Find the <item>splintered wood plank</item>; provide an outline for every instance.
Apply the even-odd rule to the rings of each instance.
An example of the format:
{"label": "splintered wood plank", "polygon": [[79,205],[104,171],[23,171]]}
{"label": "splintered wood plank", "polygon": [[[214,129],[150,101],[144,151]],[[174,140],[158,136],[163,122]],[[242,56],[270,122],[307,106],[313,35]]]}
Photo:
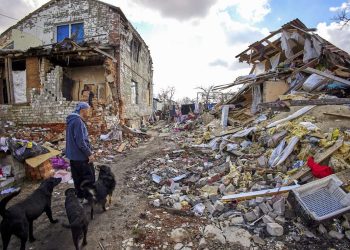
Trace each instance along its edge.
{"label": "splintered wood plank", "polygon": [[327,115],[340,117],[345,118],[350,118],[350,115],[343,114],[331,113],[324,112],[323,114]]}
{"label": "splintered wood plank", "polygon": [[117,152],[122,153],[124,150],[127,144],[128,143],[124,142],[118,147]]}
{"label": "splintered wood plank", "polygon": [[[314,157],[315,161],[319,163],[320,163],[329,157],[341,147],[343,143],[343,139],[342,137],[338,139],[334,145],[327,149],[322,152],[317,153]],[[305,164],[298,172],[291,176],[285,186],[289,185],[300,178],[304,176],[312,170]]]}

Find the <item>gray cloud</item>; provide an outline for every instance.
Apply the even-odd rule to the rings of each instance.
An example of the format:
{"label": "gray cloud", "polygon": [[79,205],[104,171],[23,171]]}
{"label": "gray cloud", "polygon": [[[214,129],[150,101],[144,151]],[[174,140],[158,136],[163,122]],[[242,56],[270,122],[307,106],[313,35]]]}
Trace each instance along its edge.
{"label": "gray cloud", "polygon": [[248,29],[249,28],[245,29],[237,30],[232,31],[225,29],[225,31],[228,43],[231,45],[237,43],[237,42],[242,43],[248,43],[250,44],[255,42],[263,38],[264,36],[260,31],[256,30]]}
{"label": "gray cloud", "polygon": [[216,66],[226,67],[226,69],[229,65],[228,62],[225,61],[221,59],[217,59],[209,63],[209,66],[215,67]]}
{"label": "gray cloud", "polygon": [[7,17],[1,16],[4,15],[20,20],[21,19],[34,10],[33,6],[29,5],[22,0],[1,0],[0,11],[0,23],[0,33],[4,32],[7,29],[18,22],[17,20],[14,20]]}
{"label": "gray cloud", "polygon": [[236,58],[235,61],[231,63],[230,67],[229,65],[229,70],[233,71],[237,70],[246,69],[250,69],[252,66],[248,64],[243,62],[244,63],[239,62]]}
{"label": "gray cloud", "polygon": [[215,4],[217,0],[135,0],[135,1],[147,7],[150,7],[159,10],[163,16],[183,20],[189,19],[195,17],[202,17],[206,15],[211,6]]}

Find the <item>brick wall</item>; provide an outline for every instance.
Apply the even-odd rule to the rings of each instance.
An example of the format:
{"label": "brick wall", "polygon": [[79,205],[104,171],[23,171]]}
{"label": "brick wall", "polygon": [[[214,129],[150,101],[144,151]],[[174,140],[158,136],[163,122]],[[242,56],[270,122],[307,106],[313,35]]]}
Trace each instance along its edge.
{"label": "brick wall", "polygon": [[[93,40],[102,43],[108,43],[117,40],[118,34],[117,35],[116,24],[119,20],[119,14],[113,9],[106,5],[94,0],[63,0],[59,1],[56,1],[34,14],[29,18],[18,23],[16,29],[29,34],[41,40],[45,44],[55,43],[57,34],[57,25],[82,22],[84,23],[84,30],[85,40]],[[0,47],[1,47],[11,41],[11,29],[0,37]]]}
{"label": "brick wall", "polygon": [[0,105],[0,121],[12,121],[18,124],[24,125],[29,124],[42,124],[61,123],[65,123],[66,118],[74,109],[77,102],[61,101],[63,102],[42,102],[36,106],[35,104],[26,106],[22,105]]}
{"label": "brick wall", "polygon": [[[139,38],[135,32],[131,28],[128,30],[121,30],[120,53],[120,68],[121,66],[120,75],[120,89],[123,102],[125,108],[124,112],[126,120],[129,120],[129,124],[135,127],[139,127],[139,122],[142,117],[147,117],[152,113],[153,97],[153,82],[152,61],[149,49],[145,43],[141,40],[141,47],[138,61],[134,60],[131,55],[131,49],[130,37],[135,37]],[[138,104],[132,104],[131,96],[132,94],[131,85],[132,81],[137,82],[138,90],[137,88],[138,96]]]}

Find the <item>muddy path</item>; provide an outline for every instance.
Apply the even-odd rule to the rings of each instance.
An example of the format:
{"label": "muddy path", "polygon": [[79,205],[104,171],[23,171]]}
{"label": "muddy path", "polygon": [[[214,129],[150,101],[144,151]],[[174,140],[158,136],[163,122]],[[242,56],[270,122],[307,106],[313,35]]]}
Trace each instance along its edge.
{"label": "muddy path", "polygon": [[[147,210],[148,204],[145,195],[135,192],[128,188],[125,178],[125,173],[147,159],[155,156],[165,148],[174,146],[156,135],[148,141],[142,144],[137,148],[130,151],[122,155],[116,155],[116,163],[111,165],[117,180],[117,187],[113,198],[112,205],[109,211],[103,213],[101,208],[96,208],[95,218],[90,222],[88,236],[88,245],[83,249],[122,249],[122,241],[131,237],[132,233],[132,226],[136,224],[140,219],[140,214]],[[59,219],[59,224],[50,224],[45,214],[39,217],[34,223],[34,235],[37,240],[32,243],[27,243],[26,249],[63,250],[69,250],[74,249],[70,230],[63,228],[60,223],[67,221],[64,205],[64,190],[72,185],[60,184],[54,191],[52,202],[52,209],[55,218]],[[22,187],[22,191],[20,195],[11,201],[10,205],[22,199],[32,192],[39,184],[25,183]],[[12,236],[9,249],[19,249],[20,243],[18,237]],[[86,207],[87,212],[90,208]]]}

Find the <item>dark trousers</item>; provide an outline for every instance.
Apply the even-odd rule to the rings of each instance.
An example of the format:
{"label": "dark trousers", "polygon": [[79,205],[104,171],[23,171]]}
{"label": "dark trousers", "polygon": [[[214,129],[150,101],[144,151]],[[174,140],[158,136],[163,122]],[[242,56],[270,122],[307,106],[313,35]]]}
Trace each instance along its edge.
{"label": "dark trousers", "polygon": [[84,190],[82,190],[80,186],[83,181],[88,180],[92,183],[91,184],[95,182],[95,172],[93,164],[88,162],[89,161],[75,161],[71,160],[70,163],[71,168],[71,172],[78,198],[83,198],[87,197],[85,194]]}

